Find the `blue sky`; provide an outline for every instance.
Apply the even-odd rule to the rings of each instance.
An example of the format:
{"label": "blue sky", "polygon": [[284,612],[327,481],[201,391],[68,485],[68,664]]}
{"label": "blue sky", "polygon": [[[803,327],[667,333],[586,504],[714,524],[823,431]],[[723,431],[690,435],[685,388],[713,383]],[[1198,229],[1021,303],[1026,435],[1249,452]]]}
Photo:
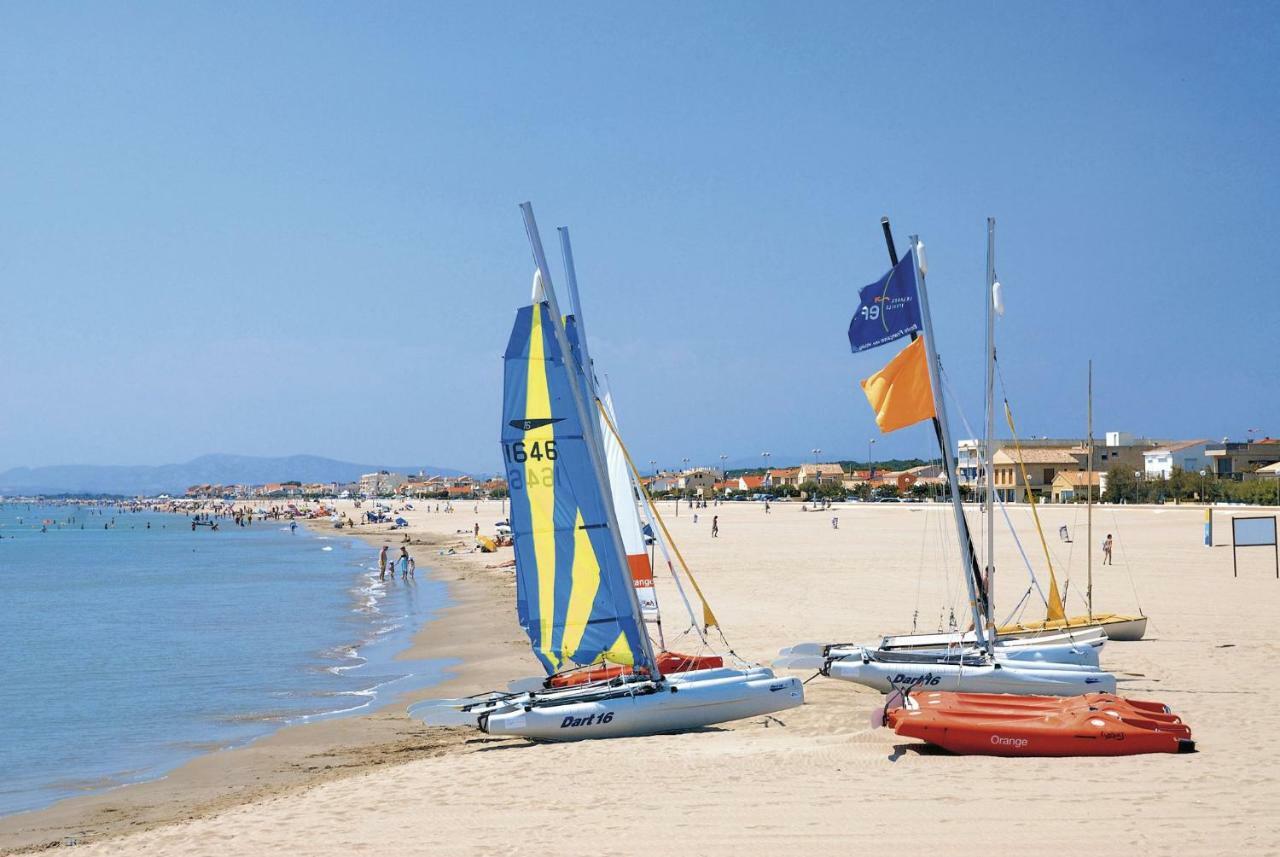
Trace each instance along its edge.
{"label": "blue sky", "polygon": [[[888,267],[878,217],[926,239],[939,351],[971,421],[980,419],[986,216],[998,218],[998,265],[1009,309],[998,330],[1003,368],[1023,434],[1065,435],[1083,431],[1085,360],[1095,360],[1096,427],[1167,437],[1243,437],[1249,427],[1280,435],[1275,334],[1280,308],[1275,279],[1280,113],[1276,14],[1268,4],[1125,3],[488,5],[304,3],[2,4],[0,34],[0,345],[7,413],[0,423],[0,464],[167,463],[214,451],[271,455],[306,452],[353,460],[497,469],[502,352],[515,308],[527,295],[532,265],[516,205],[532,199],[554,259],[555,226],[571,226],[594,356],[610,376],[624,430],[639,460],[798,459],[815,446],[826,456],[862,457],[876,429],[855,382],[888,361],[893,349],[849,355],[844,332],[859,289]],[[930,433],[922,426],[879,439],[876,456],[929,454]]]}

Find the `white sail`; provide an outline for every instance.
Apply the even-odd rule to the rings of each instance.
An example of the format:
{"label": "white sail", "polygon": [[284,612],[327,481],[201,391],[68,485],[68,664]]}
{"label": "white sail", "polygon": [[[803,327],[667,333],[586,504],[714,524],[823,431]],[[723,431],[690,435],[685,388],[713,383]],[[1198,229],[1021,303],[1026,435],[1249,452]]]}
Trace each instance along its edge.
{"label": "white sail", "polygon": [[645,620],[655,622],[660,619],[652,567],[646,549],[642,525],[630,471],[622,446],[610,423],[617,426],[617,419],[610,394],[606,393],[601,401],[609,419],[602,413],[600,419],[612,500],[637,597]]}

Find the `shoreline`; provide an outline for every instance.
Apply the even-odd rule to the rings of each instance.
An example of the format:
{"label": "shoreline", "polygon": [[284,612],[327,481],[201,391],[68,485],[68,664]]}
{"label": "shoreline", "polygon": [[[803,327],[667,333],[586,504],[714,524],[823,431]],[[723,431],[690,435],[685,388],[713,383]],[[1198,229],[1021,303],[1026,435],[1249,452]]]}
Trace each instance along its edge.
{"label": "shoreline", "polygon": [[[1082,823],[1118,845],[1146,854],[1193,854],[1248,850],[1271,853],[1280,830],[1274,815],[1276,749],[1254,741],[1251,766],[1241,769],[1242,735],[1270,735],[1280,724],[1274,689],[1256,683],[1274,646],[1269,631],[1277,587],[1268,550],[1240,557],[1240,577],[1234,578],[1230,550],[1204,548],[1202,508],[1111,508],[1101,522],[1117,534],[1116,566],[1093,566],[1096,595],[1108,611],[1142,608],[1152,622],[1142,643],[1108,643],[1103,664],[1122,680],[1122,695],[1169,703],[1194,730],[1199,752],[1179,755],[1017,760],[935,753],[868,722],[882,695],[855,685],[820,678],[806,685],[806,704],[782,717],[737,721],[694,732],[600,741],[537,743],[420,725],[397,707],[420,694],[408,693],[377,713],[288,728],[248,748],[207,755],[168,780],[116,790],[90,814],[85,800],[65,803],[62,831],[84,830],[88,855],[127,857],[140,853],[211,857],[284,852],[325,857],[394,849],[405,854],[489,855],[494,841],[515,841],[532,854],[562,849],[566,829],[583,853],[642,854],[647,840],[633,837],[636,817],[613,804],[619,783],[632,783],[646,810],[678,829],[684,849],[764,857],[788,846],[812,853],[844,853],[851,839],[886,840],[912,829],[920,844],[960,855],[989,853],[993,828],[1014,848],[1078,838]],[[947,523],[948,509],[923,505],[853,504],[836,510],[841,525],[781,503],[767,517],[757,504],[730,504],[666,520],[742,658],[767,662],[780,646],[807,640],[856,640],[938,623],[964,598],[951,545],[932,536]],[[468,545],[475,521],[487,532],[501,509],[496,501],[450,514],[408,513],[416,561],[449,588],[451,603],[417,636],[410,654],[452,660],[445,680],[420,695],[463,697],[539,671],[514,616],[509,553],[437,556],[447,545]],[[1018,547],[1006,537],[996,545],[1000,603],[1012,606],[1025,583]],[[1082,580],[1090,544],[1047,542],[1062,580]],[[1046,532],[1083,525],[1084,509],[1061,506],[1039,510]],[[679,597],[661,578],[659,600],[671,606],[668,641],[678,647]],[[1028,508],[1010,509],[1011,524],[1024,544],[1038,545]],[[375,547],[405,534],[366,526],[351,532]],[[999,801],[964,797],[977,779],[1000,783]],[[957,810],[922,826],[920,807],[938,805]],[[720,517],[717,539],[708,530],[713,515]],[[0,822],[0,848],[13,847]],[[1134,818],[1160,820],[1138,828]]]}
{"label": "shoreline", "polygon": [[496,686],[512,676],[509,659],[524,651],[523,637],[513,638],[520,646],[504,648],[504,655],[492,655],[494,637],[478,630],[485,625],[496,635],[503,623],[519,634],[512,611],[499,611],[503,580],[484,573],[500,554],[460,553],[442,556],[438,551],[457,546],[465,537],[421,526],[421,516],[414,516],[414,526],[391,533],[371,525],[334,531],[325,519],[299,521],[316,533],[356,538],[376,550],[384,543],[397,547],[408,534],[420,572],[446,586],[447,606],[435,610],[392,660],[445,660],[441,682],[395,692],[372,712],[320,716],[308,722],[287,724],[248,743],[202,753],[154,779],[123,784],[35,809],[0,817],[0,854],[24,853],[106,839],[213,814],[254,801],[303,790],[323,782],[359,775],[379,767],[436,755],[461,746],[465,734],[429,729],[405,714],[407,705],[422,698],[463,693],[459,677],[465,673],[468,687],[492,674]]}

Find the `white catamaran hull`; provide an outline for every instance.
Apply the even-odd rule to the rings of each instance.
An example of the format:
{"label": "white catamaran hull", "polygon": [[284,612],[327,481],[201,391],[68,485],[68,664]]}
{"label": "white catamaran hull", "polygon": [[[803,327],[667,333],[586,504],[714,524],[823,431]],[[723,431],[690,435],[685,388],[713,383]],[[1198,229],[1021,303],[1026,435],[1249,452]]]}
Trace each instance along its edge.
{"label": "white catamaran hull", "polygon": [[830,661],[823,671],[830,677],[862,684],[885,693],[904,687],[956,692],[1070,696],[1093,692],[1115,692],[1117,682],[1112,674],[1093,669],[1062,665],[1029,667],[1010,662],[981,664],[886,662],[856,654],[850,654]]}
{"label": "white catamaran hull", "polygon": [[[1100,664],[1099,649],[1091,646],[1047,646],[1007,647],[997,646],[994,651],[996,660],[1029,667],[1040,665],[1046,668],[1055,668],[1059,666],[1098,668]],[[955,648],[919,649],[906,650],[912,654],[943,656],[956,653],[961,650]],[[963,650],[968,656],[979,656],[980,650],[973,646],[968,646]],[[890,650],[900,652],[904,650]]]}
{"label": "white catamaran hull", "polygon": [[[1110,636],[1101,627],[1092,626],[1068,631],[1042,631],[999,635],[995,645],[1001,649],[1065,645],[1101,647]],[[880,644],[880,648],[895,650],[901,649],[936,648],[965,644],[976,645],[976,635],[972,631],[962,634],[958,632],[946,632],[923,634],[905,634],[886,636]]]}
{"label": "white catamaran hull", "polygon": [[477,719],[479,727],[487,733],[557,741],[636,736],[679,731],[782,711],[803,704],[803,688],[798,678],[776,677],[767,668],[748,671],[716,670],[703,672],[736,674],[698,679],[689,673],[679,681],[647,682],[616,689],[611,694],[602,692],[559,695],[553,699],[528,699],[498,708]]}
{"label": "white catamaran hull", "polygon": [[1097,668],[1100,664],[1100,646],[1055,645],[1051,646],[995,647],[996,658],[1030,666],[1038,664],[1070,664]]}
{"label": "white catamaran hull", "polygon": [[[920,636],[919,642],[929,642],[933,645],[907,646],[884,645],[895,638],[885,638],[882,644],[870,643],[862,645],[803,643],[781,650],[773,666],[790,669],[818,669],[832,656],[850,655],[862,651],[879,651],[902,657],[954,658],[962,655],[970,659],[981,657],[981,651],[972,642],[961,645],[956,642],[958,636],[939,635]],[[1100,635],[1095,644],[1069,645],[1030,645],[1014,646],[996,645],[994,652],[996,661],[1031,667],[1056,668],[1060,666],[1098,669],[1100,651],[1105,638]]]}

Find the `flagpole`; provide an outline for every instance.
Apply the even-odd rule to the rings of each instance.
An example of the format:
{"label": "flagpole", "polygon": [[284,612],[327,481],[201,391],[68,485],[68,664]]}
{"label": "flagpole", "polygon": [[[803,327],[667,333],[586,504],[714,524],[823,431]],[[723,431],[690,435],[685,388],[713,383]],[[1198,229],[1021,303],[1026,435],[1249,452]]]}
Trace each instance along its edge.
{"label": "flagpole", "polygon": [[[584,435],[585,446],[600,490],[606,519],[605,523],[615,550],[615,557],[626,576],[624,583],[631,604],[644,663],[635,665],[649,667],[653,680],[661,679],[636,592],[630,575],[615,509],[611,498],[600,424],[595,408],[590,406],[571,366],[573,355],[567,336],[531,203],[525,202],[520,205],[535,264],[541,275],[544,294],[550,311],[553,332],[566,362],[570,390]],[[585,360],[586,355],[584,343],[580,341],[580,352]],[[583,367],[585,375],[590,371],[590,367]]]}
{"label": "flagpole", "polygon": [[[971,601],[981,606],[980,612],[986,614],[987,595],[978,571],[978,562],[972,539],[959,497],[957,481],[952,473],[948,470],[948,483],[955,504],[960,511],[957,525],[965,560],[969,591]],[[950,458],[949,438],[939,417],[935,415],[931,420],[936,438],[943,455],[944,465]],[[882,216],[881,223],[891,263],[895,267],[899,261],[888,217]],[[941,399],[941,386],[933,384],[936,414],[942,414]],[[926,350],[932,352],[934,347],[930,335],[926,333]],[[917,273],[922,293],[924,288],[924,277],[917,264]],[[936,353],[930,362],[931,383],[936,359]],[[911,342],[916,340],[917,333],[913,331],[910,335]],[[913,248],[917,240],[914,235],[911,239]],[[922,296],[922,316],[924,303]]]}
{"label": "flagpole", "polygon": [[[935,345],[924,270],[920,264],[919,250],[924,247],[914,234],[910,239],[913,250],[929,376],[935,411],[934,424],[938,436],[944,467],[951,490],[951,503],[958,532],[962,538],[969,540],[969,533],[959,493],[953,457],[951,453],[951,440]],[[973,618],[975,635],[979,646],[992,654],[992,647],[985,629],[985,608],[975,554],[970,539],[967,551],[962,551],[967,589]]]}

